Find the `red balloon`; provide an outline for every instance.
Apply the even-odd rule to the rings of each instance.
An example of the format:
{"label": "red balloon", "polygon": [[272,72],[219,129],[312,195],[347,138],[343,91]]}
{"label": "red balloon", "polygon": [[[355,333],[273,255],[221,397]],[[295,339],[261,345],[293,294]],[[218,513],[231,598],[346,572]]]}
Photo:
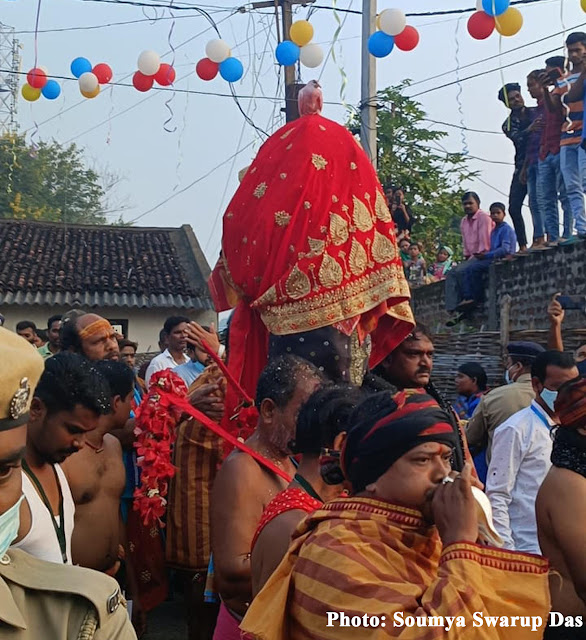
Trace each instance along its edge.
{"label": "red balloon", "polygon": [[30,86],[36,89],[41,89],[47,84],[48,80],[46,73],[42,69],[38,68],[33,68],[28,72],[27,77],[27,81]]}
{"label": "red balloon", "polygon": [[163,86],[167,86],[171,85],[175,81],[176,75],[175,69],[170,65],[166,63],[161,63],[159,70],[154,76],[155,80],[159,85]]}
{"label": "red balloon", "polygon": [[478,40],[483,40],[489,37],[493,32],[495,28],[495,18],[482,11],[477,11],[471,15],[466,26],[471,37]]}
{"label": "red balloon", "polygon": [[203,58],[197,63],[196,68],[196,73],[202,80],[209,81],[216,77],[218,73],[219,69],[219,64],[214,62],[208,58]]}
{"label": "red balloon", "polygon": [[154,83],[154,76],[146,76],[139,71],[134,74],[132,81],[134,87],[139,91],[144,92],[149,91],[152,87]]}
{"label": "red balloon", "polygon": [[402,32],[398,35],[394,37],[395,46],[399,49],[403,51],[410,51],[414,49],[418,45],[420,38],[418,31],[414,27],[410,26],[406,26]]}
{"label": "red balloon", "polygon": [[98,79],[99,84],[103,85],[108,83],[112,80],[113,74],[112,70],[110,66],[104,63],[99,63],[93,67],[92,72]]}

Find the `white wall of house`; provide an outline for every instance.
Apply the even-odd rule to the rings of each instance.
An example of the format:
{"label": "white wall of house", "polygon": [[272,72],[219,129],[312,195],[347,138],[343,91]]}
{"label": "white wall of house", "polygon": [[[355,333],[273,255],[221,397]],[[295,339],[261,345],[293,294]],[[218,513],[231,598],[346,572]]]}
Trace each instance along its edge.
{"label": "white wall of house", "polygon": [[[158,336],[166,318],[175,315],[184,315],[202,324],[208,325],[213,321],[218,326],[216,313],[212,311],[196,312],[177,309],[132,309],[120,307],[103,307],[99,309],[87,309],[111,320],[128,320],[128,338],[138,343],[138,349],[139,353],[152,352],[158,352]],[[56,314],[64,314],[69,308],[49,306],[26,306],[0,306],[0,312],[6,317],[5,329],[14,330],[17,323],[22,320],[31,320],[41,329],[45,329],[50,316]]]}

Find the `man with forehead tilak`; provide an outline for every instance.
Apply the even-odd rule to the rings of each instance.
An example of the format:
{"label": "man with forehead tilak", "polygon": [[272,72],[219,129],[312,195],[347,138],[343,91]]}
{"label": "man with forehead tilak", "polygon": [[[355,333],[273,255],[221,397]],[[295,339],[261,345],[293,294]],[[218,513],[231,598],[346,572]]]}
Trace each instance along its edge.
{"label": "man with forehead tilak", "polygon": [[74,310],[67,313],[63,318],[60,334],[61,347],[63,351],[72,351],[81,355],[92,361],[107,360],[119,360],[118,336],[108,320],[96,314]]}
{"label": "man with forehead tilak", "polygon": [[[527,640],[536,636],[530,628],[473,626],[473,616],[534,616],[536,629],[543,628],[549,609],[546,560],[538,556],[507,552],[479,542],[479,515],[471,486],[471,469],[468,463],[461,474],[451,471],[450,460],[458,439],[447,416],[434,399],[419,390],[401,392],[393,397],[387,392],[378,393],[359,404],[350,419],[351,428],[342,452],[343,468],[352,490],[350,497],[333,500],[306,518],[298,527],[287,555],[256,597],[240,627],[260,640],[304,640],[311,637],[327,640],[400,638],[404,640],[432,640],[447,637],[447,617],[452,617],[449,635],[450,639],[501,640]],[[368,630],[341,624],[341,612],[350,617],[368,618]],[[417,624],[405,625],[409,616],[417,618]]]}
{"label": "man with forehead tilak", "polygon": [[105,575],[89,570],[40,560],[20,550],[9,548],[19,529],[20,509],[23,500],[21,464],[25,454],[27,438],[27,424],[33,391],[43,371],[43,360],[33,347],[11,332],[0,328],[0,358],[4,366],[0,371],[0,637],[15,640],[107,640],[132,640],[136,638],[128,617],[124,600],[115,581]]}

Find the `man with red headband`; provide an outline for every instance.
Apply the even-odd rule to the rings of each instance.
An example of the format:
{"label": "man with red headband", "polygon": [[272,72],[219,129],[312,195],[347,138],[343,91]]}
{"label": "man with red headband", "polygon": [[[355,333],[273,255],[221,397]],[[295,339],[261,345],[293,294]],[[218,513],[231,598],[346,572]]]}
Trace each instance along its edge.
{"label": "man with red headband", "polygon": [[[444,637],[451,628],[450,638],[530,640],[542,626],[549,612],[546,561],[540,557],[504,552],[497,548],[476,544],[479,536],[477,507],[471,489],[471,467],[467,464],[461,475],[451,471],[450,458],[458,440],[447,415],[431,397],[420,391],[403,392],[392,397],[387,391],[369,397],[355,409],[342,454],[343,469],[352,486],[352,497],[334,500],[306,518],[296,530],[290,551],[254,600],[240,627],[260,640],[303,640],[310,638],[341,640],[365,637],[375,640],[392,637],[416,640]],[[485,616],[532,616],[534,632],[530,628],[486,628]]]}
{"label": "man with red headband", "polygon": [[577,378],[561,386],[554,406],[561,426],[556,430],[551,459],[552,465],[538,493],[536,505],[538,533],[541,550],[551,563],[550,586],[553,611],[562,615],[552,619],[544,637],[548,640],[577,640],[584,637],[584,629],[565,626],[565,616],[582,616],[582,620],[586,621],[586,397],[586,378]]}

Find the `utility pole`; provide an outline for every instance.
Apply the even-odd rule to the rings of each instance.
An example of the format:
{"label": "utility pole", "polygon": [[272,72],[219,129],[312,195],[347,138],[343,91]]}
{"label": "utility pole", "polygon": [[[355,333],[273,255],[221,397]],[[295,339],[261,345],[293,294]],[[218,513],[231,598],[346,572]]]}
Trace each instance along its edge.
{"label": "utility pole", "polygon": [[20,45],[15,36],[14,28],[0,23],[0,68],[4,71],[0,72],[0,135],[15,134],[18,128],[16,117],[17,113],[20,63]]}
{"label": "utility pole", "polygon": [[376,29],[376,0],[363,0],[362,9],[362,41],[361,64],[361,124],[360,135],[361,143],[376,171],[377,165],[377,111],[375,95],[376,91],[376,59],[368,52],[368,41],[370,36]]}

